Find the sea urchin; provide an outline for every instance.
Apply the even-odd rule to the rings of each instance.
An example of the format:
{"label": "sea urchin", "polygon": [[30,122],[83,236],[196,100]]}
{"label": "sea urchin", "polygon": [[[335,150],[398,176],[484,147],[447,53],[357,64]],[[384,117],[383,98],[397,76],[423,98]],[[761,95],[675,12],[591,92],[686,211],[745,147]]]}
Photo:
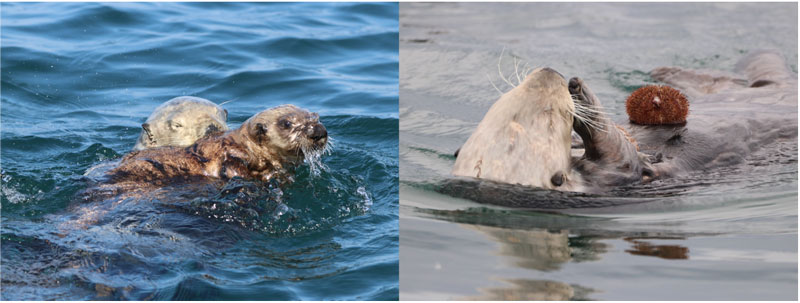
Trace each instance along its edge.
{"label": "sea urchin", "polygon": [[652,85],[648,85],[638,89],[631,94],[626,101],[626,110],[631,122],[638,124],[653,125],[676,124],[685,123],[689,108],[689,103],[686,97],[678,90],[668,86]]}

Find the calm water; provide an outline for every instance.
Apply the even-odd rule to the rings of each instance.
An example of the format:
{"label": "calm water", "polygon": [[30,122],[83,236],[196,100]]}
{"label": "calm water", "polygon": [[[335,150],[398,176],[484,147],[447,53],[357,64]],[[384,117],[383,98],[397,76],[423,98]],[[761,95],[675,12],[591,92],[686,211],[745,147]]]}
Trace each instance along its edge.
{"label": "calm water", "polygon": [[[125,299],[223,300],[228,299],[394,300],[398,298],[398,4],[219,4],[127,3],[105,4],[59,3],[2,4],[2,12],[2,257],[2,300]],[[81,202],[79,192],[88,186],[83,173],[92,166],[117,159],[132,149],[143,121],[160,103],[180,95],[200,96],[222,104],[229,112],[228,124],[232,129],[257,112],[287,102],[319,113],[336,147],[323,161],[325,168],[319,176],[310,176],[308,167],[300,167],[295,183],[284,189],[246,181],[168,188],[140,197]],[[96,214],[96,220],[80,225],[81,217]]]}
{"label": "calm water", "polygon": [[655,67],[672,65],[698,69],[729,70],[748,51],[760,48],[779,49],[797,73],[797,4],[579,4],[559,3],[513,4],[405,3],[400,5],[400,148],[401,299],[502,299],[555,300],[610,299],[614,300],[797,299],[798,191],[797,141],[766,146],[739,166],[694,174],[671,181],[675,185],[669,195],[655,196],[623,206],[538,212],[490,206],[440,193],[455,160],[452,153],[465,142],[500,92],[510,88],[499,76],[499,71],[516,83],[516,73],[529,67],[550,66],[568,77],[580,76],[587,82],[616,121],[625,120],[624,99],[637,87],[652,82],[647,73]]}

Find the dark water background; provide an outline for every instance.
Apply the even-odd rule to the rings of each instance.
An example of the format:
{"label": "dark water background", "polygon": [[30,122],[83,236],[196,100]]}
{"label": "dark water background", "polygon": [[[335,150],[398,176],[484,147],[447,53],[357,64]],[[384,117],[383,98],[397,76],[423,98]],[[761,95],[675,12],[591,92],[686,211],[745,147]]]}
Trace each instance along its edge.
{"label": "dark water background", "polygon": [[[457,198],[473,188],[441,194],[454,162],[453,152],[465,142],[494,101],[511,87],[498,74],[515,84],[529,67],[550,66],[567,77],[580,76],[593,89],[614,121],[625,121],[624,100],[634,89],[653,82],[647,73],[658,66],[731,71],[735,63],[752,49],[777,49],[786,57],[791,69],[797,73],[797,4],[716,3],[712,4],[672,3],[435,3],[402,3],[400,10],[400,151],[401,299],[576,300],[743,300],[797,300],[797,231],[798,209],[797,141],[764,147],[738,166],[692,174],[658,183],[647,199],[609,197],[626,205],[611,207],[536,211],[497,207]],[[582,197],[574,202],[604,202]],[[787,117],[797,117],[797,111],[786,113]],[[570,195],[551,195],[562,200]]]}
{"label": "dark water background", "polygon": [[[257,299],[262,300],[390,300],[398,298],[398,91],[398,5],[389,3],[282,4],[196,3],[2,3],[2,13],[2,92],[2,300],[154,299],[195,300]],[[160,103],[182,94],[202,97],[223,105],[229,112],[228,124],[232,129],[257,112],[287,102],[319,113],[336,147],[322,161],[327,168],[314,178],[306,166],[298,169],[297,182],[282,190],[251,182],[239,181],[163,189],[143,196],[84,202],[75,197],[88,185],[83,175],[89,167],[121,157],[133,147],[143,121]],[[96,220],[81,224],[84,216],[95,216]]]}

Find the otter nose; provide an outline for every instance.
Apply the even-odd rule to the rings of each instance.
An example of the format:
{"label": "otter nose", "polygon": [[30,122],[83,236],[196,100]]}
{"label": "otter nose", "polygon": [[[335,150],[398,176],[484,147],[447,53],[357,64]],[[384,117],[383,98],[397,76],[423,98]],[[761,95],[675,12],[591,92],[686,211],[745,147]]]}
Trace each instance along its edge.
{"label": "otter nose", "polygon": [[325,127],[321,124],[319,123],[315,125],[314,125],[311,131],[310,132],[309,138],[316,141],[327,137],[327,131]]}
{"label": "otter nose", "polygon": [[578,77],[574,77],[569,80],[568,86],[568,90],[569,90],[571,94],[580,94],[581,92],[581,81]]}

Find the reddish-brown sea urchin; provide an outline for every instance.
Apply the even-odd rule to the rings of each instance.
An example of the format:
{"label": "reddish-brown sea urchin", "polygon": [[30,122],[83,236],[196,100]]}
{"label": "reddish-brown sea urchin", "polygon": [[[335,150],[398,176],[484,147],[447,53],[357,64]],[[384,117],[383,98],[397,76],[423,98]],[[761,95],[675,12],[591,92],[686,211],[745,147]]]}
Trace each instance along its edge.
{"label": "reddish-brown sea urchin", "polygon": [[673,124],[685,123],[689,108],[689,103],[686,97],[678,90],[668,86],[650,85],[640,88],[633,92],[628,98],[626,102],[626,110],[631,122],[638,124],[652,125]]}

